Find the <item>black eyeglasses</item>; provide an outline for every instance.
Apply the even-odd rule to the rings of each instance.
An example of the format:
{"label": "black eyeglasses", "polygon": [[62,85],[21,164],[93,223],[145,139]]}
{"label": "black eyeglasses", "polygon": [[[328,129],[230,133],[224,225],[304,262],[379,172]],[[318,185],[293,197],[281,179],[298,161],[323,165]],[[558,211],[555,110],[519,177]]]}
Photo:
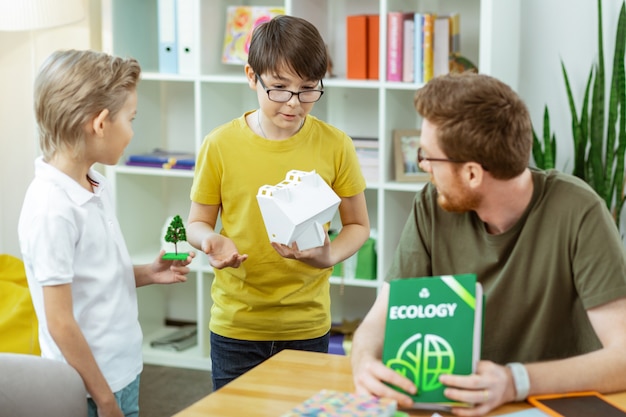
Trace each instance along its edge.
{"label": "black eyeglasses", "polygon": [[[418,148],[417,156],[417,160],[418,164],[422,164],[420,163],[424,161],[433,162],[439,162],[460,163],[466,163],[469,161],[464,161],[445,158],[431,158],[425,157],[423,156],[423,152],[421,147]],[[489,169],[482,164],[480,164],[482,168],[486,171]]]}
{"label": "black eyeglasses", "polygon": [[[260,76],[256,73],[256,77],[259,81],[262,87],[267,93],[269,100],[282,103],[287,102],[295,95],[296,95],[301,103],[310,103],[317,102],[321,97],[324,92],[320,89],[307,90],[298,92],[282,89],[269,89],[264,83]],[[324,88],[322,80],[320,80],[320,85],[322,89]]]}
{"label": "black eyeglasses", "polygon": [[422,147],[418,148],[417,157],[418,164],[424,161],[433,162],[440,162],[461,163],[465,163],[466,161],[455,160],[451,159],[443,158],[432,158],[424,157],[423,154]]}

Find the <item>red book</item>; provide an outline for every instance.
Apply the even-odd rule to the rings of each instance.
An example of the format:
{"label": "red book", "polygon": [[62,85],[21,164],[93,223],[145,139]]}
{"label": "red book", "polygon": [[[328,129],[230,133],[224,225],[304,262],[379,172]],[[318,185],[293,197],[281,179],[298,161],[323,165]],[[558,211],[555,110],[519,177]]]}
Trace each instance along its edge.
{"label": "red book", "polygon": [[379,43],[380,23],[380,19],[379,15],[367,15],[367,60],[368,64],[367,73],[367,79],[379,80],[379,53],[380,47]]}
{"label": "red book", "polygon": [[351,16],[347,16],[346,29],[347,27],[347,79],[367,79],[367,70],[368,66],[367,51],[367,16],[363,15],[355,15]]}

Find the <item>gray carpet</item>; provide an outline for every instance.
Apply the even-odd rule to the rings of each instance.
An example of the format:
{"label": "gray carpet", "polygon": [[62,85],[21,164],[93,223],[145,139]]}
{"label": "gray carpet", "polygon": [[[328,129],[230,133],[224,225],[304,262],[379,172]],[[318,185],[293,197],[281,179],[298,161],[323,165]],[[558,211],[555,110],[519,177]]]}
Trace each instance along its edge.
{"label": "gray carpet", "polygon": [[211,373],[207,371],[150,365],[144,365],[144,369],[141,377],[139,403],[141,417],[170,417],[209,394],[212,390]]}

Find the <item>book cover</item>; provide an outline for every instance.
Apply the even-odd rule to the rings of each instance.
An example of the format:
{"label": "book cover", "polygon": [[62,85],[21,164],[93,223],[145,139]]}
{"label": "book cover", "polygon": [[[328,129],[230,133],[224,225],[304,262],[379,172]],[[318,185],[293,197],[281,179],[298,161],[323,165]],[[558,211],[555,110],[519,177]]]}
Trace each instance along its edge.
{"label": "book cover", "polygon": [[367,15],[367,66],[368,64],[367,73],[367,79],[378,80],[379,78],[379,68],[380,40],[379,36],[380,32],[380,19],[379,15]]}
{"label": "book cover", "polygon": [[460,53],[460,15],[457,11],[449,15],[450,25],[450,48],[451,54],[456,55]]}
{"label": "book cover", "polygon": [[403,54],[402,59],[403,65],[402,74],[402,81],[405,82],[410,83],[414,82],[414,52],[415,30],[414,13],[405,13],[403,23]]}
{"label": "book cover", "polygon": [[387,19],[387,81],[402,81],[402,63],[403,41],[403,21],[404,17],[402,12],[388,12]]}
{"label": "book cover", "polygon": [[439,374],[450,374],[465,375],[473,373],[480,356],[482,333],[483,300],[482,287],[476,280],[475,274],[463,274],[431,277],[399,279],[391,281],[382,361],[385,365],[413,381],[417,387],[417,394],[412,396],[415,402],[413,408],[447,410],[453,406],[472,406],[469,404],[454,402],[442,395],[445,388],[439,381]]}
{"label": "book cover", "polygon": [[347,61],[347,79],[367,79],[368,62],[367,29],[368,24],[366,15],[351,15],[346,17]]}
{"label": "book cover", "polygon": [[247,62],[250,42],[253,30],[259,25],[268,21],[276,16],[285,14],[285,9],[281,7],[261,6],[229,6],[227,9],[225,34],[224,39],[222,58],[222,62],[228,64],[245,65]]}
{"label": "book cover", "polygon": [[429,12],[423,15],[423,34],[422,32],[423,40],[423,83],[428,82],[433,76],[434,66],[433,57],[433,49],[434,27],[434,20],[437,16]]}
{"label": "book cover", "polygon": [[393,417],[397,409],[396,402],[392,400],[368,395],[358,394],[350,392],[343,392],[324,389],[315,394],[288,412],[282,415],[282,417],[295,417],[304,416],[311,417],[315,416],[376,417]]}
{"label": "book cover", "polygon": [[434,22],[433,35],[433,76],[443,75],[449,73],[449,59],[451,50],[450,37],[451,30],[450,23],[450,17],[446,15],[444,16],[437,16]]}
{"label": "book cover", "polygon": [[424,82],[423,59],[423,23],[424,19],[423,14],[419,13],[415,13],[414,18],[414,36],[415,34],[414,43],[414,82],[420,84]]}

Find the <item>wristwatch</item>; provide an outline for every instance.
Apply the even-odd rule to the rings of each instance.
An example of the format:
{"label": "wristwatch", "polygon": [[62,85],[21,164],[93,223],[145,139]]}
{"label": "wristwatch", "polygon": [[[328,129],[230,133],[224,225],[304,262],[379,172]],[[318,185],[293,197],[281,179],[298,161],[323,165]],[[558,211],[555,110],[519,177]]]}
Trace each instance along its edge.
{"label": "wristwatch", "polygon": [[515,362],[506,364],[506,366],[510,369],[512,374],[515,387],[516,395],[515,401],[524,401],[529,394],[530,386],[530,382],[527,370],[522,363]]}

